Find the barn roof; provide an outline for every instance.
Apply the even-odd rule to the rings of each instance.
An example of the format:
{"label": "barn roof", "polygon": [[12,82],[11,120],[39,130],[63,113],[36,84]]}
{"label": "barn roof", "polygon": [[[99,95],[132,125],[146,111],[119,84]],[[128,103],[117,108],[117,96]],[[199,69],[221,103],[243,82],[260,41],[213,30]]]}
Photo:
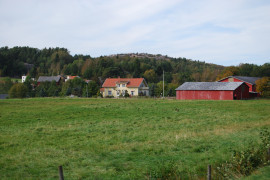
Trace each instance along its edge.
{"label": "barn roof", "polygon": [[54,81],[59,82],[59,81],[61,77],[60,75],[58,76],[41,76],[39,77],[37,82],[46,82],[46,81],[50,82]]}
{"label": "barn roof", "polygon": [[144,80],[144,78],[107,78],[103,84],[102,87],[116,87],[116,84],[121,83],[127,83],[127,87],[139,87]]}
{"label": "barn roof", "polygon": [[262,78],[260,77],[253,77],[239,76],[231,76],[237,78],[237,79],[253,84],[257,84],[255,82],[260,79]]}
{"label": "barn roof", "polygon": [[176,90],[234,90],[239,87],[239,86],[243,84],[243,82],[185,82],[185,83],[178,87]]}
{"label": "barn roof", "polygon": [[230,77],[238,79],[245,82],[249,83],[253,85],[257,83],[254,83],[259,79],[261,79],[261,77],[254,77],[240,76],[229,76],[220,80],[219,81],[223,80],[227,78],[231,78]]}

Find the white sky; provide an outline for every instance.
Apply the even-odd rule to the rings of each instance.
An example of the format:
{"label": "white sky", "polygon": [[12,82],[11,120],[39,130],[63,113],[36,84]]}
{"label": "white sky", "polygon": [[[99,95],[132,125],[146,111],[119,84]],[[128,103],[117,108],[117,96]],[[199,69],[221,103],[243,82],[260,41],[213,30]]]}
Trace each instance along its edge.
{"label": "white sky", "polygon": [[159,54],[167,55],[173,57],[184,57],[195,60],[224,65],[239,65],[239,63],[251,63],[260,65],[270,61],[270,0],[264,0],[43,0],[0,0],[0,46],[28,46],[41,49],[47,47],[63,47],[68,49],[72,55],[77,54],[91,55],[93,57],[121,53],[129,53],[133,52]]}

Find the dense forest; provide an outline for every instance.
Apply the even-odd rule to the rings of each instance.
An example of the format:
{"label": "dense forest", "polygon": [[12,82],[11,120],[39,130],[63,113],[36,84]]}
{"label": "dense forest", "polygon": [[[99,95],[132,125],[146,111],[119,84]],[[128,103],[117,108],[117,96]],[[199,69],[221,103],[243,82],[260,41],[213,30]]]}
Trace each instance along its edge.
{"label": "dense forest", "polygon": [[182,83],[186,81],[214,81],[216,77],[225,67],[203,62],[189,60],[185,58],[171,58],[163,56],[146,54],[142,56],[133,57],[135,56],[130,54],[125,54],[110,56],[102,56],[97,58],[93,58],[88,55],[76,55],[72,56],[66,48],[47,48],[40,50],[36,48],[24,47],[13,47],[15,48],[2,47],[0,50],[0,75],[3,77],[7,76],[10,77],[21,77],[21,75],[28,74],[32,77],[36,78],[42,75],[77,75],[87,79],[97,80],[102,79],[103,80],[108,77],[145,77],[151,84],[151,82],[155,83],[160,81],[162,76],[163,70],[165,71],[165,78],[167,83]]}
{"label": "dense forest", "polygon": [[97,83],[98,86],[101,86],[104,80],[109,77],[144,77],[148,83],[154,86],[159,86],[159,83],[162,79],[163,70],[165,73],[165,83],[173,88],[187,81],[214,81],[221,78],[232,75],[236,75],[260,77],[270,76],[270,63],[266,63],[262,65],[248,64],[241,64],[238,66],[231,66],[227,67],[183,58],[173,58],[166,56],[158,55],[154,55],[143,53],[119,54],[94,58],[89,55],[76,55],[72,56],[66,48],[48,48],[40,49],[28,47],[15,47],[11,48],[3,47],[0,50],[0,77],[20,77],[24,74],[36,79],[40,76],[45,75],[76,75],[81,77],[84,79],[92,80]]}

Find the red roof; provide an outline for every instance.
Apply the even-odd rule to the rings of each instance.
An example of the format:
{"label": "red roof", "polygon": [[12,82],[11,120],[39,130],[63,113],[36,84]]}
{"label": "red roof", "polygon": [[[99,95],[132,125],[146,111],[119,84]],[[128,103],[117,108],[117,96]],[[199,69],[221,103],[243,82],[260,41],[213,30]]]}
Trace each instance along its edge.
{"label": "red roof", "polygon": [[104,88],[100,88],[100,92],[104,92]]}
{"label": "red roof", "polygon": [[73,79],[77,77],[80,77],[78,76],[68,76],[68,79]]}
{"label": "red roof", "polygon": [[139,87],[143,81],[145,79],[143,78],[107,78],[103,84],[102,87],[116,87],[116,84],[123,82],[123,83],[127,83],[127,87]]}

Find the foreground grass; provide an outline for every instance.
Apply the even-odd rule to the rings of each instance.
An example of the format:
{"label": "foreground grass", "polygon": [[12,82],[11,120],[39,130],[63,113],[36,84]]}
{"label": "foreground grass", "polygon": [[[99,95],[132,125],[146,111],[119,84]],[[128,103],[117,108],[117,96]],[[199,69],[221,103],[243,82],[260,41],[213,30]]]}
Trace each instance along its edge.
{"label": "foreground grass", "polygon": [[251,146],[256,146],[259,141],[259,132],[262,127],[270,127],[270,101],[266,100],[232,101],[187,101],[140,99],[73,99],[48,98],[42,99],[0,100],[0,179],[19,179],[23,178],[32,179],[53,179],[58,178],[57,166],[63,165],[65,177],[69,179],[84,179],[88,178],[111,179],[146,179],[152,177],[158,177],[176,172],[185,178],[194,178],[205,177],[207,164],[217,164],[230,159],[233,150],[241,150]]}
{"label": "foreground grass", "polygon": [[260,169],[252,175],[248,177],[243,178],[243,180],[269,180],[270,178],[270,166],[268,166]]}

